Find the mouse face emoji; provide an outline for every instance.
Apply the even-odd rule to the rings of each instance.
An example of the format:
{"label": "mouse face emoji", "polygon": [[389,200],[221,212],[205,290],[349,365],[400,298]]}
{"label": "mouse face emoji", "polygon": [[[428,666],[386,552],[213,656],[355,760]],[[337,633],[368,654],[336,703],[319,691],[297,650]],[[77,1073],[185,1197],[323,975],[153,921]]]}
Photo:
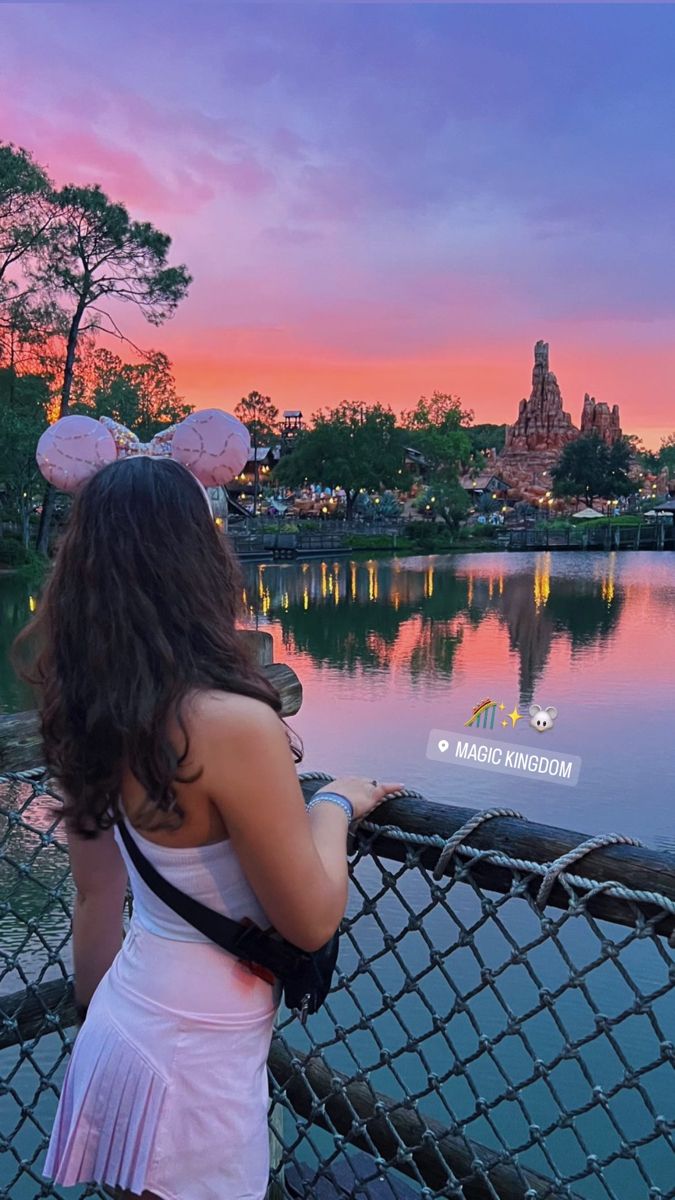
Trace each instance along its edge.
{"label": "mouse face emoji", "polygon": [[552,706],[544,708],[537,704],[532,704],[529,709],[530,717],[530,725],[536,730],[540,732],[544,732],[552,728],[558,714],[556,708]]}

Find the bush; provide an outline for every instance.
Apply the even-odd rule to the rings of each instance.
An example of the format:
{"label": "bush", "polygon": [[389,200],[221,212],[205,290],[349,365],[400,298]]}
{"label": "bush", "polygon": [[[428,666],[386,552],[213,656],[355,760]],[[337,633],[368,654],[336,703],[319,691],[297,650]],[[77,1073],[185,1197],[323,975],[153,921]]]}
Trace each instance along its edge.
{"label": "bush", "polygon": [[503,527],[501,526],[486,524],[476,524],[463,527],[460,532],[460,536],[466,536],[473,538],[488,540],[496,538],[499,533],[503,531]]}
{"label": "bush", "polygon": [[352,550],[363,550],[395,548],[399,539],[395,540],[392,535],[381,533],[366,533],[362,534],[353,534],[349,539]]}
{"label": "bush", "polygon": [[30,559],[30,554],[23,546],[21,542],[13,538],[0,538],[0,566],[5,567],[16,567],[26,564]]}
{"label": "bush", "polygon": [[406,524],[404,531],[405,536],[411,540],[420,547],[430,547],[438,542],[440,531],[439,526],[434,522],[425,523],[421,522],[411,522]]}
{"label": "bush", "polygon": [[297,521],[288,520],[274,521],[257,519],[256,523],[249,526],[249,529],[257,533],[269,534],[284,533],[297,533],[300,527]]}

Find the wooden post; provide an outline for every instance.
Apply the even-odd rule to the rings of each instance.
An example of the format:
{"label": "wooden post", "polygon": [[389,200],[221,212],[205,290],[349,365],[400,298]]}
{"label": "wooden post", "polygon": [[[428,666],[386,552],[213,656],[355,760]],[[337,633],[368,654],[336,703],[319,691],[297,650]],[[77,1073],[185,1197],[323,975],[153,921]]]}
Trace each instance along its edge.
{"label": "wooden post", "polygon": [[244,643],[251,659],[258,665],[264,667],[273,663],[273,639],[271,634],[265,631],[249,630],[238,630],[237,634],[240,641]]}

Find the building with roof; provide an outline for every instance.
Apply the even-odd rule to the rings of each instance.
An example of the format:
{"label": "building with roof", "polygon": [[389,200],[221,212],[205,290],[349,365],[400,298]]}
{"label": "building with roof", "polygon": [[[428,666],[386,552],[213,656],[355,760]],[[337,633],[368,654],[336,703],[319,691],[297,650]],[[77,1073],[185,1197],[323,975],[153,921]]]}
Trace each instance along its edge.
{"label": "building with roof", "polygon": [[498,475],[493,472],[485,471],[464,474],[459,481],[461,486],[473,501],[478,501],[484,494],[496,499],[500,499],[506,496],[508,489],[508,484]]}

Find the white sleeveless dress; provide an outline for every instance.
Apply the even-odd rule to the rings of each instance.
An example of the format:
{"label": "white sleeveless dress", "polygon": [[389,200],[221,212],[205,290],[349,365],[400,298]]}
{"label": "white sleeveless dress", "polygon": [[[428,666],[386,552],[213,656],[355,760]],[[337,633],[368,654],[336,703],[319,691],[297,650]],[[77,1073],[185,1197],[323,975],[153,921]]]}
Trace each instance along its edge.
{"label": "white sleeveless dress", "polygon": [[[127,866],[133,897],[133,917],[122,947],[93,996],[85,1022],[77,1036],[66,1073],[43,1173],[62,1187],[88,1182],[118,1186],[140,1195],[146,1189],[164,1200],[264,1200],[269,1170],[267,1059],[280,992],[196,931],[159,900],[138,875],[116,831],[115,836]],[[246,879],[230,841],[189,849],[159,847],[126,825],[147,858],[172,883],[209,906],[237,920],[248,917],[263,928],[270,924]]]}

